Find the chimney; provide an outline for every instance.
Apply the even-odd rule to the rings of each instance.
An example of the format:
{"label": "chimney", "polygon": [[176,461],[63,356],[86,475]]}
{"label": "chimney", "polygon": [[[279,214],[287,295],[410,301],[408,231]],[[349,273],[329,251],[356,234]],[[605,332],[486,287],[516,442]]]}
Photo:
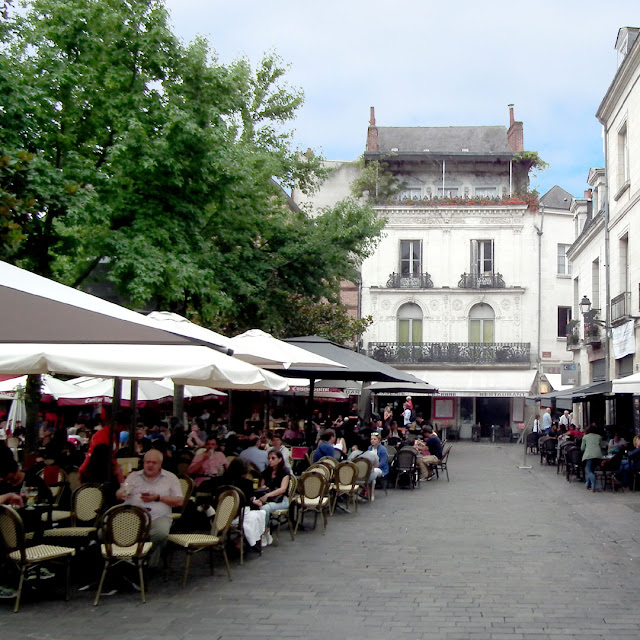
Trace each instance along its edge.
{"label": "chimney", "polygon": [[592,188],[590,188],[584,191],[584,198],[587,199],[591,200],[593,195],[593,191]]}
{"label": "chimney", "polygon": [[520,121],[515,121],[514,114],[514,105],[510,103],[509,107],[510,125],[507,134],[507,142],[512,151],[516,152],[520,152],[524,150],[523,141],[523,123]]}
{"label": "chimney", "polygon": [[376,126],[375,117],[375,111],[373,105],[370,109],[370,119],[367,138],[366,149],[367,152],[378,152],[378,130]]}

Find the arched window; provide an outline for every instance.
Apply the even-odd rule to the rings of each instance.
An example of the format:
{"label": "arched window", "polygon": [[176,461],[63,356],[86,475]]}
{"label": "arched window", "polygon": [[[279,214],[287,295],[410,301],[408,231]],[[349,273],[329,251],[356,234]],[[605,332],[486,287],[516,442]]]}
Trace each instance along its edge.
{"label": "arched window", "polygon": [[417,343],[422,342],[422,311],[418,305],[414,303],[407,303],[400,308],[398,312],[398,342],[405,343]]}
{"label": "arched window", "polygon": [[495,343],[494,326],[494,321],[495,315],[491,306],[482,302],[472,307],[469,314],[469,341],[472,343]]}

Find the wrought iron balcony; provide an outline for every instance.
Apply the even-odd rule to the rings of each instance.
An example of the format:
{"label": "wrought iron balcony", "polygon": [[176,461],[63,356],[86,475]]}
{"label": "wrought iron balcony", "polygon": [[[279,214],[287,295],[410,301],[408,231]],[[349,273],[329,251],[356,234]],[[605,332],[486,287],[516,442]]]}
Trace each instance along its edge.
{"label": "wrought iron balcony", "polygon": [[623,293],[611,299],[611,322],[613,323],[624,320],[631,315],[630,292],[623,292]]}
{"label": "wrought iron balcony", "polygon": [[505,283],[501,274],[500,273],[492,274],[477,274],[463,273],[457,287],[464,289],[504,288],[506,287]]}
{"label": "wrought iron balcony", "polygon": [[430,289],[434,287],[429,273],[405,274],[395,272],[390,275],[386,285],[387,288],[402,289]]}
{"label": "wrought iron balcony", "polygon": [[577,320],[572,320],[567,323],[566,332],[567,330],[566,336],[567,340],[566,345],[566,349],[569,351],[579,350],[581,345],[580,340],[580,322]]}
{"label": "wrought iron balcony", "polygon": [[368,346],[367,355],[381,362],[405,364],[530,364],[530,343],[477,343],[433,342],[411,343],[387,342],[370,342]]}

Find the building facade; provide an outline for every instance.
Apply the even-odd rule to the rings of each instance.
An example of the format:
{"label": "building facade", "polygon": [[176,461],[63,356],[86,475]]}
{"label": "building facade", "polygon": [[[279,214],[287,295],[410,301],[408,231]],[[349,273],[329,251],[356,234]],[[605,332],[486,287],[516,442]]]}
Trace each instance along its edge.
{"label": "building facade", "polygon": [[[498,426],[503,433],[516,433],[534,410],[525,406],[524,398],[539,391],[540,382],[548,384],[571,359],[566,349],[566,327],[571,318],[570,300],[572,282],[566,252],[574,238],[571,195],[556,187],[542,198],[542,207],[528,189],[528,174],[534,160],[523,148],[523,127],[510,108],[510,127],[378,127],[372,109],[364,161],[396,179],[394,192],[379,192],[375,186],[366,194],[381,218],[386,220],[385,233],[374,254],[362,263],[359,287],[360,315],[374,318],[362,339],[362,349],[370,356],[416,375],[440,389],[437,397],[413,400],[434,423],[459,430],[461,437],[470,437],[478,424],[482,435],[490,437]],[[354,172],[354,165],[337,165],[317,201],[326,202],[329,192],[336,201],[348,194],[341,191],[345,172]]]}

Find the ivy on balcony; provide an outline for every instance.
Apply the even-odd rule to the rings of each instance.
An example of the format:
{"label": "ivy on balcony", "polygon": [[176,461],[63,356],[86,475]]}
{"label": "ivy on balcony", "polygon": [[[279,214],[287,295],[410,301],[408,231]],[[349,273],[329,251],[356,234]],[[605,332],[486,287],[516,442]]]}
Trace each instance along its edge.
{"label": "ivy on balcony", "polygon": [[539,206],[539,196],[536,190],[524,193],[518,193],[511,196],[477,196],[417,198],[403,198],[399,196],[395,196],[379,197],[374,204],[381,205],[394,205],[424,207],[454,206],[494,206],[527,205],[529,211],[536,212]]}

